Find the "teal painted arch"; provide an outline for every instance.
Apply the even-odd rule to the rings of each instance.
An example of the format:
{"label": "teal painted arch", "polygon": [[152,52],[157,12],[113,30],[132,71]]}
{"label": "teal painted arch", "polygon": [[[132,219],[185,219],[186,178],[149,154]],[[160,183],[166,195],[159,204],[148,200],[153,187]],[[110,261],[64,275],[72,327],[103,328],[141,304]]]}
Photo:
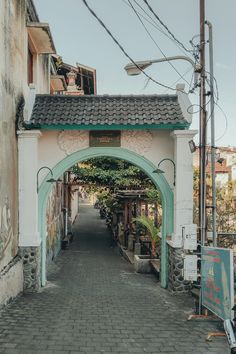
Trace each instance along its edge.
{"label": "teal painted arch", "polygon": [[[57,179],[67,170],[77,163],[96,157],[112,157],[125,160],[133,164],[143,170],[153,182],[159,191],[161,196],[162,204],[162,230],[161,251],[162,255],[161,260],[161,283],[162,287],[167,287],[168,270],[167,267],[167,249],[166,236],[171,234],[173,231],[174,207],[173,196],[173,192],[170,187],[163,174],[152,173],[156,167],[153,163],[144,157],[126,149],[118,147],[108,148],[97,148],[88,148],[76,152],[66,157],[58,163],[52,168],[54,178]],[[43,287],[46,283],[46,208],[48,199],[52,186],[45,181],[50,177],[48,174],[42,182],[39,188],[38,199],[39,225],[39,233],[40,231],[42,249],[41,251],[42,255],[41,264],[41,282]]]}

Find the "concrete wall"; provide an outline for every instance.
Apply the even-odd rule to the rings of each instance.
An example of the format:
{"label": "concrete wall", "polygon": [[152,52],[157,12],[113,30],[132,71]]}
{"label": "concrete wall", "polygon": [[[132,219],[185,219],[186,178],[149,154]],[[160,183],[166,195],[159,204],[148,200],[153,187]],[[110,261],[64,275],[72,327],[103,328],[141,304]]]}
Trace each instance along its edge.
{"label": "concrete wall", "polygon": [[[0,286],[1,290],[0,303],[4,303],[10,298],[16,295],[21,289],[20,283],[22,282],[22,267],[19,262],[16,264],[12,263],[12,259],[17,256],[18,252],[18,166],[17,149],[16,126],[17,109],[22,99],[27,99],[29,93],[28,82],[27,64],[28,48],[28,38],[26,25],[27,11],[27,0],[1,0],[0,3],[0,76],[0,274],[4,269],[4,275],[0,276]],[[38,66],[37,70],[39,74],[37,77],[38,92],[49,93],[49,72],[48,57],[42,56],[37,59],[35,55],[35,60],[38,60]]]}
{"label": "concrete wall", "polygon": [[78,188],[77,186],[74,188],[72,188],[71,206],[71,219],[72,225],[75,221],[76,217],[78,213],[79,197]]}
{"label": "concrete wall", "polygon": [[0,307],[6,304],[11,299],[15,297],[20,293],[23,291],[23,272],[22,261],[20,257],[16,257],[9,263],[7,267],[3,269],[0,273]]}
{"label": "concrete wall", "polygon": [[59,183],[55,183],[52,188],[51,192],[48,199],[46,212],[47,224],[47,262],[49,262],[55,258],[58,254],[61,248],[61,241],[63,234],[63,224],[62,201],[62,185]]}
{"label": "concrete wall", "polygon": [[[39,140],[39,167],[46,166],[52,168],[59,162],[67,156],[76,151],[89,147],[89,133],[86,131],[42,131],[42,135]],[[145,157],[157,166],[158,162],[162,159],[167,157],[174,159],[174,141],[170,134],[170,130],[157,130],[155,131],[122,131],[121,146],[122,148],[126,148],[139,154]],[[162,167],[165,171],[165,176],[170,185],[173,185],[173,165],[167,163],[163,163]],[[41,182],[48,172],[46,171],[40,175],[40,180]]]}
{"label": "concrete wall", "polygon": [[[0,179],[0,270],[8,264],[12,258],[16,256],[18,249],[18,212],[17,207],[18,199],[17,176],[17,143],[15,131],[15,125],[17,105],[26,88],[22,86],[21,80],[22,76],[26,75],[25,51],[26,35],[24,30],[25,24],[25,6],[24,1],[16,1],[2,0],[0,3],[0,53],[0,76],[1,80],[0,87],[0,168],[1,172]],[[22,34],[19,39],[20,32]]]}

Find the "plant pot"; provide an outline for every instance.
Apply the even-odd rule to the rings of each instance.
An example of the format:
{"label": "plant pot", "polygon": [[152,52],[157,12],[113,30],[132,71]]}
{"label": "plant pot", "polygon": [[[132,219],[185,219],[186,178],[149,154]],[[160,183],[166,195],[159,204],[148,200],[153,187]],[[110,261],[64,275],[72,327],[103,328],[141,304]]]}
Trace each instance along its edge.
{"label": "plant pot", "polygon": [[150,260],[151,260],[149,255],[134,255],[134,263],[135,271],[138,273],[151,273],[151,269]]}

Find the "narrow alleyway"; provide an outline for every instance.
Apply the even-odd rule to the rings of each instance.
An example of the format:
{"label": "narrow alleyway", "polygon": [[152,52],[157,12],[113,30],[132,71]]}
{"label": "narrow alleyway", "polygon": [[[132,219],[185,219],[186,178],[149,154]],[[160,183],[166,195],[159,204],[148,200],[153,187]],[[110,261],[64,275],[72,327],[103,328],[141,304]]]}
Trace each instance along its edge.
{"label": "narrow alleyway", "polygon": [[99,218],[98,211],[90,206],[83,204],[80,208],[80,214],[74,229],[75,233],[74,240],[68,250],[62,251],[51,270],[47,287],[39,293],[25,295],[17,299],[0,313],[0,353],[8,354],[12,353],[26,354],[39,353],[44,354],[55,353],[59,354],[66,353],[90,354],[103,353],[158,353],[201,354],[225,354],[230,353],[225,339],[215,339],[210,343],[205,343],[205,336],[208,331],[217,330],[216,324],[209,322],[189,322],[185,320],[191,309],[192,300],[187,297],[172,296],[166,291],[160,288],[155,277],[151,275],[142,275],[134,273],[132,266],[125,261],[119,254],[116,248],[111,247],[111,240],[104,221]]}

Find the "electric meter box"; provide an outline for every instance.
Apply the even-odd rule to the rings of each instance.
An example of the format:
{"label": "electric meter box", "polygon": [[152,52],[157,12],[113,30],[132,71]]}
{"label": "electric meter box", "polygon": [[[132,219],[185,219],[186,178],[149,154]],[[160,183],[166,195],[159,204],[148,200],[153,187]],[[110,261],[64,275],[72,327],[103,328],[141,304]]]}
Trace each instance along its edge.
{"label": "electric meter box", "polygon": [[197,225],[195,224],[191,224],[187,225],[183,225],[182,228],[183,246],[184,250],[188,250],[193,251],[197,249]]}

